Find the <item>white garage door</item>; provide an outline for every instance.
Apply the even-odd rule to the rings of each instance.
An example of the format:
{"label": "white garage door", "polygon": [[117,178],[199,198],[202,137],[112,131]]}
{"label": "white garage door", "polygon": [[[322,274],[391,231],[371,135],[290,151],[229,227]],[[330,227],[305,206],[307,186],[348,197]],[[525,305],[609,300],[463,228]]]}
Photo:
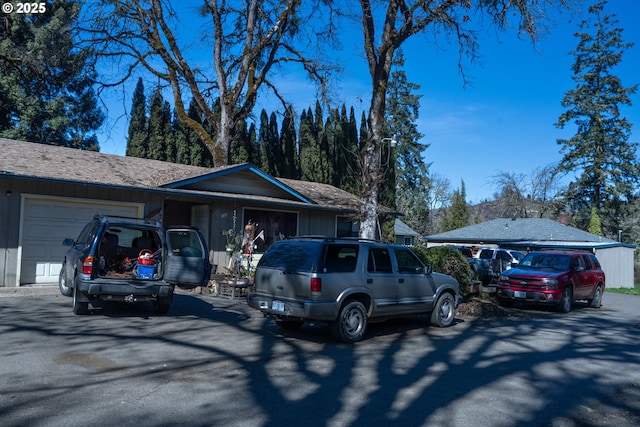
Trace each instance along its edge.
{"label": "white garage door", "polygon": [[96,213],[133,217],[141,217],[144,205],[139,203],[127,203],[105,202],[97,200],[45,197],[29,195],[23,195],[22,205],[21,238],[21,255],[20,284],[49,283],[56,283],[64,255],[68,248],[61,244],[65,238],[76,238],[82,229]]}

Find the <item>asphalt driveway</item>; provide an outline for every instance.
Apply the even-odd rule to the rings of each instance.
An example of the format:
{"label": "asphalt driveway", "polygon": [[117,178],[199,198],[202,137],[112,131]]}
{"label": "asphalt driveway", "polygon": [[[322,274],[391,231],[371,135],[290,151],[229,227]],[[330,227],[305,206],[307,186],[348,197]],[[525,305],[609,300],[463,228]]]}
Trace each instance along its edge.
{"label": "asphalt driveway", "polygon": [[295,333],[285,332],[241,302],[218,297],[179,294],[167,316],[157,316],[144,306],[126,307],[110,306],[89,316],[72,315],[71,300],[50,289],[0,290],[0,418],[2,426],[146,425],[311,426],[640,426],[640,345],[640,298],[606,293],[603,307],[597,311],[578,304],[570,314],[533,310],[522,317],[484,320],[458,317],[455,326],[445,329],[433,328],[420,319],[402,320],[372,325],[364,341],[351,345],[334,342],[326,325],[308,325]]}

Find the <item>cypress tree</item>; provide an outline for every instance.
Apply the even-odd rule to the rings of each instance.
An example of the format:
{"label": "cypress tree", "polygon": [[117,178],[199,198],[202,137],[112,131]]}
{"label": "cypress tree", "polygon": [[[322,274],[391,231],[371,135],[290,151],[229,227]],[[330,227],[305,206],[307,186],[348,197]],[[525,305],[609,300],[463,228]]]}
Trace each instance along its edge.
{"label": "cypress tree", "polygon": [[296,134],[294,119],[293,107],[288,107],[285,112],[282,124],[280,138],[280,144],[282,151],[282,156],[281,167],[279,176],[285,178],[290,178],[295,179],[299,178],[298,167],[298,154]]}
{"label": "cypress tree", "polygon": [[[197,133],[193,129],[189,128],[186,131],[187,139],[190,151],[190,164],[197,166],[209,167],[213,167],[213,158],[211,152],[206,148],[205,144]],[[205,129],[209,127],[204,122],[200,111],[196,102],[192,99],[187,113],[190,118],[202,124]]]}
{"label": "cypress tree", "polygon": [[174,108],[172,123],[172,128],[175,146],[175,162],[181,164],[191,164],[191,149],[188,138],[189,130],[181,121],[176,110]]}
{"label": "cypress tree", "polygon": [[328,184],[334,184],[334,179],[335,157],[333,149],[335,130],[331,112],[329,113],[323,127],[323,131],[319,133],[319,162],[320,182]]}
{"label": "cypress tree", "polygon": [[166,149],[163,131],[164,131],[163,118],[163,108],[164,100],[161,93],[160,88],[156,88],[153,93],[150,101],[148,129],[148,141],[147,154],[146,158],[158,160],[164,160],[166,155]]}
{"label": "cypress tree", "polygon": [[283,160],[284,156],[282,150],[282,146],[280,143],[280,137],[278,129],[277,117],[274,111],[269,115],[269,122],[268,124],[266,145],[269,168],[269,173],[275,176],[280,176],[280,172],[283,168]]}
{"label": "cypress tree", "polygon": [[229,149],[229,164],[239,164],[249,162],[251,157],[251,147],[249,139],[249,133],[246,120],[239,123]]}
{"label": "cypress tree", "polygon": [[269,169],[269,163],[267,151],[268,147],[267,146],[268,122],[269,124],[268,115],[265,109],[262,109],[260,116],[260,124],[258,132],[259,162],[257,165],[267,173]]}
{"label": "cypress tree", "polygon": [[171,107],[168,101],[165,101],[163,104],[162,114],[163,120],[163,127],[165,138],[164,142],[166,147],[165,156],[164,160],[170,162],[176,162],[176,153],[177,149],[174,130],[173,127],[173,122],[171,112]]}
{"label": "cypress tree", "polygon": [[144,92],[144,85],[141,77],[139,78],[134,91],[133,95],[131,113],[131,118],[129,124],[126,151],[126,155],[129,156],[145,158],[148,142],[147,118],[146,113],[146,98]]}
{"label": "cypress tree", "polygon": [[300,151],[300,161],[301,179],[314,182],[322,182],[320,153],[318,141],[319,136],[316,130],[317,129],[311,107],[301,115],[299,139]]}

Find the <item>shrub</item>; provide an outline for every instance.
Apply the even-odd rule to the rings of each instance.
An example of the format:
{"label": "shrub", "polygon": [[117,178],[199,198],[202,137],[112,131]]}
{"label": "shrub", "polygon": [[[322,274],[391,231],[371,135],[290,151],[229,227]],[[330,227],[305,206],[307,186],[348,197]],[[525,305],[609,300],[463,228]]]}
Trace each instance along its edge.
{"label": "shrub", "polygon": [[444,246],[440,246],[428,248],[418,246],[414,246],[410,248],[427,264],[431,264],[433,271],[449,275],[453,277],[459,282],[461,295],[468,296],[471,273],[471,269],[467,260],[458,250]]}

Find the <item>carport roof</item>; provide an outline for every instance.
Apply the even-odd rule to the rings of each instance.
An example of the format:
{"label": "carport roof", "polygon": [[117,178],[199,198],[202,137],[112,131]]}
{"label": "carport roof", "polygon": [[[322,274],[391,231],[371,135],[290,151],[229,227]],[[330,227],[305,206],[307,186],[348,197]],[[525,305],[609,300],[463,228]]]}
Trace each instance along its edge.
{"label": "carport roof", "polygon": [[550,219],[540,218],[500,218],[450,231],[429,236],[424,239],[430,242],[444,243],[479,244],[513,244],[519,242],[523,245],[527,242],[531,244],[535,243],[539,245],[569,246],[584,245],[590,246],[597,245],[623,245],[617,241],[593,234],[561,223]]}
{"label": "carport roof", "polygon": [[218,197],[269,201],[344,211],[355,211],[359,202],[356,196],[339,188],[326,184],[273,177],[251,164],[245,164],[208,168],[133,157],[115,155],[76,149],[0,138],[0,177],[9,176],[65,182],[86,183],[105,186],[174,191],[189,191]]}

